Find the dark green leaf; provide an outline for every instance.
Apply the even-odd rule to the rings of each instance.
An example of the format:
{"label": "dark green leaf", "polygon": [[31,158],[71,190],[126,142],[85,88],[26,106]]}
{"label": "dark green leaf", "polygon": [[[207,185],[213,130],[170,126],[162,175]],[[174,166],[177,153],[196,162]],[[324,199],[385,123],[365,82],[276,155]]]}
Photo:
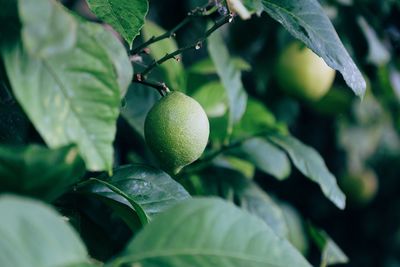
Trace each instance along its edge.
{"label": "dark green leaf", "polygon": [[303,174],[314,182],[318,183],[326,197],[332,201],[339,209],[344,209],[345,205],[345,196],[338,186],[335,176],[329,171],[324,161],[315,149],[312,148],[305,145],[293,137],[275,134],[267,137],[274,143],[286,150],[293,163]]}
{"label": "dark green leaf", "polygon": [[261,220],[239,209],[233,205],[218,199],[207,199],[202,198],[189,200],[172,208],[166,213],[159,215],[138,234],[135,239],[131,241],[122,256],[116,259],[113,266],[120,266],[124,263],[138,264],[144,267],[164,266],[185,267],[183,266],[200,267],[217,266],[221,267],[230,266],[262,267],[269,266],[311,266],[287,241],[275,235],[271,229]]}
{"label": "dark green leaf", "polygon": [[229,132],[231,132],[233,125],[239,121],[243,115],[245,111],[247,102],[247,93],[246,93],[241,80],[241,74],[239,69],[237,69],[233,61],[230,56],[228,51],[221,36],[219,32],[215,32],[208,38],[208,50],[216,68],[217,72],[226,91],[228,100],[229,108]]}
{"label": "dark green leaf", "polygon": [[111,170],[113,159],[113,149],[112,144],[116,130],[115,124],[119,113],[120,93],[114,66],[107,53],[92,34],[92,28],[86,23],[79,25],[77,42],[74,48],[47,57],[37,58],[31,57],[19,46],[2,51],[7,71],[15,96],[38,131],[50,147],[57,147],[71,143],[76,143],[88,169],[93,170]]}
{"label": "dark green leaf", "polygon": [[116,31],[120,33],[130,46],[135,37],[139,34],[140,30],[144,24],[144,20],[146,15],[148,11],[148,0],[87,0],[90,8],[94,14],[112,26]]}
{"label": "dark green leaf", "polygon": [[75,231],[51,208],[37,201],[10,195],[2,195],[0,198],[0,212],[1,216],[0,233],[0,262],[2,266],[35,267],[76,266],[88,266],[88,256],[85,248]]}
{"label": "dark green leaf", "polygon": [[[186,92],[186,88],[183,88],[185,80],[185,75],[183,65],[181,60],[168,60],[159,66],[163,73],[163,78],[169,87],[174,90]],[[173,52],[179,48],[176,43],[172,37],[154,43],[149,46],[151,56],[156,60],[157,60],[169,53]],[[143,36],[145,40],[147,40],[153,37],[158,36],[165,33],[165,30],[160,27],[154,23],[147,20],[143,28]]]}
{"label": "dark green leaf", "polygon": [[329,66],[341,72],[348,86],[354,91],[356,95],[361,96],[365,93],[366,85],[364,78],[351,58],[340,40],[332,24],[317,0],[306,0],[300,1],[296,0],[246,0],[258,6],[261,1],[264,9],[270,16],[279,22],[295,37],[302,41],[317,54],[322,57]]}
{"label": "dark green leaf", "polygon": [[290,162],[286,155],[282,150],[263,138],[257,137],[246,140],[242,143],[237,151],[243,158],[253,163],[259,169],[275,177],[280,180],[282,180],[288,177],[291,171],[291,167]]}
{"label": "dark green leaf", "polygon": [[29,195],[49,201],[53,201],[63,193],[84,174],[85,170],[84,164],[78,153],[78,149],[73,146],[68,146],[53,150],[35,145],[25,147],[11,146],[0,146],[0,192],[12,192]]}
{"label": "dark green leaf", "polygon": [[94,194],[101,198],[108,200],[112,200],[129,207],[133,210],[142,209],[146,216],[150,218],[156,214],[161,213],[173,205],[190,197],[190,196],[180,184],[175,181],[167,174],[155,168],[139,164],[122,166],[114,170],[113,176],[109,177],[105,175],[100,177],[86,186],[80,189],[80,192],[85,193]]}

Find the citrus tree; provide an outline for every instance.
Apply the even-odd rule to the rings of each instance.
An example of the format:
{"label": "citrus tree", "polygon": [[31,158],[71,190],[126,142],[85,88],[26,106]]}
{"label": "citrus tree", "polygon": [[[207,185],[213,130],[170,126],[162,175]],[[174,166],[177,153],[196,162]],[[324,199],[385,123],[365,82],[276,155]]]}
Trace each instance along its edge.
{"label": "citrus tree", "polygon": [[[351,1],[283,0],[237,0],[181,1],[111,0],[64,1],[48,0],[1,0],[0,139],[0,266],[172,266],[176,267],[235,266],[324,266],[348,262],[348,257],[320,226],[305,214],[301,215],[294,206],[302,206],[301,199],[307,199],[307,188],[312,186],[312,194],[325,197],[331,210],[338,213],[346,207],[346,192],[351,205],[367,205],[376,194],[378,183],[376,173],[365,163],[380,144],[383,132],[392,131],[396,143],[400,121],[398,104],[391,83],[396,67],[384,45],[362,15],[345,22],[366,36],[370,62],[361,61],[350,33],[334,29],[340,12],[357,5]],[[311,114],[323,114],[337,125],[335,143],[325,143],[325,147],[341,147],[347,157],[340,170],[318,153],[318,140],[326,140],[317,123],[303,122],[298,114],[303,107]],[[380,76],[376,83],[387,85],[377,99],[371,90],[368,75],[357,67],[370,64]],[[291,193],[302,196],[292,201],[274,190],[278,181],[284,188],[288,178],[301,176]],[[385,116],[385,121],[370,116],[370,109]],[[313,132],[307,139],[300,130],[299,124]],[[399,8],[399,2],[387,1],[388,8]]]}

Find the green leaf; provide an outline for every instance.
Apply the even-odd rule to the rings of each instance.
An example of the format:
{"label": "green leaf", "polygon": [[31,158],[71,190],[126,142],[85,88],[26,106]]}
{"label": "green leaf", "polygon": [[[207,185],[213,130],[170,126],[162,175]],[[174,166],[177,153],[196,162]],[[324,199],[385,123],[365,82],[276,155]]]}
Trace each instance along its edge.
{"label": "green leaf", "polygon": [[140,30],[144,24],[144,20],[146,15],[148,11],[148,0],[87,0],[89,7],[94,14],[101,19],[112,26],[117,32],[121,34],[124,39],[131,45],[135,37],[139,34]]}
{"label": "green leaf", "polygon": [[88,256],[85,248],[75,231],[53,209],[35,200],[8,195],[2,195],[0,198],[0,212],[1,216],[0,233],[0,262],[2,266],[35,267],[74,266],[88,266]]}
{"label": "green leaf", "polygon": [[141,85],[136,83],[131,85],[125,97],[126,105],[121,109],[121,113],[123,117],[129,124],[134,129],[144,138],[144,124],[146,116],[149,111],[152,107],[160,98],[160,94],[155,90],[146,86]]}
{"label": "green leaf", "polygon": [[[317,0],[305,0],[301,1],[295,0],[261,0],[264,10],[273,18],[283,25],[293,36],[302,41],[317,54],[322,57],[329,66],[339,71],[343,75],[344,79],[350,88],[359,96],[363,96],[366,89],[366,83],[361,73],[349,55],[339,38],[332,24]],[[260,0],[246,0],[257,5]]]}
{"label": "green leaf", "polygon": [[269,195],[265,192],[257,185],[253,182],[249,181],[240,194],[240,206],[247,211],[263,220],[269,227],[274,230],[274,233],[282,237],[286,237],[288,234],[288,230],[284,216],[284,215],[281,209]]}
{"label": "green leaf", "polygon": [[310,224],[309,223],[308,227],[312,240],[316,243],[317,247],[321,250],[322,254],[321,255],[321,267],[324,267],[337,264],[344,264],[349,262],[348,258],[345,254],[340,248],[330,237],[325,231],[321,230]]}
{"label": "green leaf", "polygon": [[7,71],[15,96],[34,125],[49,147],[54,148],[72,143],[76,143],[88,169],[94,171],[111,170],[113,159],[113,149],[112,145],[116,130],[116,122],[119,112],[120,94],[114,67],[106,51],[98,44],[98,40],[92,35],[92,29],[86,23],[79,25],[77,42],[73,49],[46,57],[38,58],[31,57],[19,46],[2,51]]}
{"label": "green leaf", "polygon": [[14,146],[0,146],[0,192],[12,192],[21,194],[25,194],[49,201],[54,200],[68,190],[70,186],[78,180],[85,172],[85,166],[82,160],[79,156],[76,146],[68,146],[53,150],[43,147],[35,145],[31,145],[26,147]]}
{"label": "green leaf", "polygon": [[227,109],[227,99],[225,90],[222,84],[218,81],[214,81],[206,84],[202,86],[196,90],[192,97],[197,100],[204,109],[207,114],[208,118],[221,117],[226,113]]}
{"label": "green leaf", "polygon": [[133,211],[143,212],[138,217],[145,216],[151,218],[156,214],[161,213],[173,205],[191,197],[180,184],[175,181],[167,174],[155,168],[140,164],[134,164],[121,167],[114,170],[113,176],[102,175],[88,185],[78,190],[83,193],[93,194],[105,200],[112,200],[129,207]]}
{"label": "green leaf", "polygon": [[157,266],[168,266],[181,267],[185,266],[198,267],[217,266],[221,267],[230,266],[262,267],[269,266],[311,266],[287,241],[276,236],[273,232],[263,221],[239,209],[232,204],[218,199],[211,199],[199,198],[186,201],[173,207],[169,211],[158,216],[139,233],[128,245],[123,255],[116,259],[113,266],[120,266],[124,263],[138,264],[144,267]]}
{"label": "green leaf", "polygon": [[132,81],[133,73],[133,67],[131,63],[126,50],[123,44],[115,37],[113,33],[107,30],[104,30],[104,27],[97,24],[91,23],[87,23],[86,26],[87,31],[96,39],[98,43],[104,50],[108,55],[114,66],[117,75],[119,88],[121,93],[121,97],[125,96],[126,92]]}
{"label": "green leaf", "polygon": [[18,0],[19,15],[22,25],[22,40],[25,48],[32,56],[39,57],[47,57],[70,49],[74,47],[77,41],[78,35],[78,23],[71,15],[67,13],[61,5],[55,1],[51,0],[39,0],[35,1],[25,0]]}
{"label": "green leaf", "polygon": [[293,163],[297,168],[301,172],[307,177],[313,181],[318,183],[326,197],[332,201],[339,209],[344,209],[345,205],[345,196],[338,186],[335,176],[329,171],[324,161],[315,149],[305,145],[293,137],[275,134],[266,136],[269,140],[286,150]]}
{"label": "green leaf", "polygon": [[[186,88],[183,88],[185,80],[184,68],[181,60],[169,60],[158,66],[163,71],[163,78],[169,87],[174,90],[186,92]],[[171,37],[154,43],[149,46],[151,56],[156,60],[157,60],[169,53],[176,51],[178,47],[174,39]],[[156,24],[147,20],[143,28],[143,38],[147,40],[153,37],[161,35],[166,31]]]}
{"label": "green leaf", "polygon": [[291,171],[291,167],[289,159],[283,151],[263,138],[259,137],[254,137],[243,142],[239,148],[235,150],[240,156],[249,161],[253,163],[256,167],[262,171],[275,177],[280,180],[282,180],[288,177]]}
{"label": "green leaf", "polygon": [[297,211],[297,210],[288,204],[284,203],[279,203],[280,208],[283,214],[284,219],[286,223],[288,231],[287,238],[291,243],[295,247],[304,255],[306,255],[308,251],[308,242],[307,238],[300,214]]}
{"label": "green leaf", "polygon": [[241,78],[241,73],[236,67],[233,61],[230,56],[228,51],[221,36],[218,32],[214,32],[208,39],[208,50],[217,70],[217,72],[226,91],[228,100],[229,108],[229,119],[228,132],[231,133],[233,125],[239,121],[245,112],[247,100],[247,94],[242,83]]}
{"label": "green leaf", "polygon": [[[210,58],[206,58],[197,62],[190,67],[188,71],[192,73],[201,74],[205,75],[216,74],[217,70],[213,62]],[[249,71],[252,69],[251,68],[250,64],[241,58],[237,57],[232,57],[232,61],[236,68],[241,71]]]}

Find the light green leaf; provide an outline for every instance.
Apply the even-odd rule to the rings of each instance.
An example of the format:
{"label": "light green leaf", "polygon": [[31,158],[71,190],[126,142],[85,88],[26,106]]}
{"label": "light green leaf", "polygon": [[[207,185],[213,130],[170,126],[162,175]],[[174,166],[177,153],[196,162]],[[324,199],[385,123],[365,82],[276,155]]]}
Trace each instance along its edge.
{"label": "light green leaf", "polygon": [[313,181],[318,183],[326,197],[332,201],[339,209],[344,209],[345,205],[345,196],[338,186],[335,176],[329,171],[324,161],[315,149],[305,145],[293,137],[275,134],[266,136],[269,140],[286,150],[293,163],[297,168],[301,172],[307,177]]}
{"label": "light green leaf", "polygon": [[173,207],[169,211],[158,216],[139,233],[128,245],[124,254],[115,261],[113,266],[120,266],[124,263],[136,264],[144,267],[165,266],[183,267],[236,266],[256,267],[275,266],[294,266],[298,267],[311,266],[287,241],[275,235],[271,229],[261,220],[243,211],[231,204],[218,199],[199,198],[186,201]]}
{"label": "light green leaf", "polygon": [[239,121],[243,115],[245,111],[247,102],[247,94],[242,83],[241,79],[241,75],[240,71],[236,67],[232,60],[221,36],[219,32],[215,32],[208,38],[208,50],[217,70],[217,72],[226,91],[228,100],[229,108],[229,123],[228,130],[229,134],[232,130],[233,125]]}
{"label": "light green leaf", "polygon": [[[109,177],[103,175],[94,180],[88,185],[78,190],[82,193],[94,194],[102,199],[111,200],[129,207],[132,212],[137,211],[143,213],[138,216],[150,218],[157,214],[182,201],[191,197],[182,186],[174,180],[167,174],[162,171],[146,165],[138,164],[132,164],[115,169],[113,176]],[[124,218],[124,220],[129,221],[129,218]]]}
{"label": "light green leaf", "polygon": [[118,32],[119,32],[126,41],[131,45],[135,37],[139,34],[140,30],[144,24],[144,20],[146,15],[148,11],[148,0],[87,0],[88,3],[91,10],[95,15],[109,24]]}
{"label": "light green leaf", "polygon": [[291,167],[290,162],[286,155],[282,150],[263,138],[258,137],[254,137],[243,142],[237,151],[237,153],[247,160],[253,163],[256,167],[262,171],[275,177],[280,180],[282,180],[288,177],[291,171]]}
{"label": "light green leaf", "polygon": [[[185,75],[183,65],[181,60],[169,60],[158,66],[163,71],[163,79],[165,79],[167,86],[174,90],[186,92],[186,88],[183,88],[185,79]],[[176,51],[178,47],[174,39],[172,37],[156,42],[149,46],[151,56],[156,60],[160,59],[168,53]],[[145,40],[164,34],[166,31],[156,24],[147,20],[143,28],[143,36]]]}
{"label": "light green leaf", "polygon": [[[217,70],[213,62],[210,58],[207,58],[197,62],[190,67],[188,71],[192,73],[201,74],[205,75],[216,74]],[[250,64],[241,58],[237,57],[233,57],[232,60],[236,68],[241,71],[249,71],[252,69],[251,68]]]}
{"label": "light green leaf", "polygon": [[344,264],[349,262],[349,259],[336,243],[334,242],[326,232],[310,224],[309,227],[310,236],[317,246],[321,251],[321,262],[320,267],[324,267],[337,264]]}
{"label": "light green leaf", "polygon": [[204,109],[207,114],[208,118],[221,117],[226,113],[227,109],[227,99],[225,90],[223,86],[220,82],[215,81],[206,84],[202,86],[198,89],[195,92],[192,96],[195,100],[197,100]]}
{"label": "light green leaf", "polygon": [[349,55],[338,36],[332,24],[317,0],[305,0],[301,1],[295,0],[245,0],[249,4],[254,5],[255,8],[259,7],[261,1],[264,10],[273,18],[283,25],[293,36],[302,41],[318,55],[322,57],[329,66],[339,71],[350,88],[359,96],[363,96],[366,89],[366,83],[361,73]]}
{"label": "light green leaf", "polygon": [[0,266],[37,267],[72,266],[88,266],[88,256],[85,248],[75,231],[51,208],[35,200],[8,195],[2,195],[0,198],[0,212],[1,216],[0,233]]}
{"label": "light green leaf", "polygon": [[240,206],[247,211],[263,220],[270,227],[274,230],[274,233],[284,238],[286,238],[288,234],[288,230],[284,216],[284,215],[281,209],[269,195],[265,192],[257,185],[253,182],[249,181],[242,191],[240,193]]}
{"label": "light green leaf", "polygon": [[72,143],[76,143],[88,169],[94,171],[111,170],[113,159],[113,149],[112,144],[114,139],[116,128],[115,124],[119,113],[120,95],[115,69],[106,51],[98,44],[98,40],[91,35],[91,31],[86,24],[80,24],[78,32],[78,40],[73,49],[46,57],[38,58],[30,57],[19,45],[2,51],[7,71],[15,96],[34,125],[49,147],[54,148]]}
{"label": "light green leaf", "polygon": [[31,56],[40,57],[46,57],[65,51],[74,47],[77,41],[78,32],[78,23],[72,16],[68,14],[60,4],[52,0],[38,0],[34,1],[28,0],[18,0],[18,6],[20,19],[23,26],[22,29],[22,38],[24,46]]}
{"label": "light green leaf", "polygon": [[107,30],[104,30],[104,27],[96,24],[91,23],[87,23],[86,26],[87,31],[96,39],[98,43],[104,50],[108,55],[113,64],[116,71],[119,86],[121,94],[121,97],[125,96],[126,92],[132,81],[133,73],[133,67],[131,63],[126,50],[123,44],[115,37],[113,33]]}
{"label": "light green leaf", "polygon": [[35,145],[31,145],[26,147],[18,146],[0,146],[0,192],[11,192],[30,195],[39,198],[49,201],[52,201],[68,190],[68,187],[80,179],[85,172],[85,166],[82,160],[79,156],[76,146],[68,146],[54,150]]}

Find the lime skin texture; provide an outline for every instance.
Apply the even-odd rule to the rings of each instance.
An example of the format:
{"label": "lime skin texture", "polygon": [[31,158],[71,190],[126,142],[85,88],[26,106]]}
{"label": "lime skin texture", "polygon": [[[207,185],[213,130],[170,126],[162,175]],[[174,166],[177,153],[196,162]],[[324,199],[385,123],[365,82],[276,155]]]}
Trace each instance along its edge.
{"label": "lime skin texture", "polygon": [[178,91],[172,91],[155,104],[146,116],[144,132],[146,142],[150,149],[159,161],[161,166],[167,173],[174,174],[179,173],[182,168],[190,164],[199,158],[203,152],[207,144],[209,136],[209,123],[208,118],[204,110],[198,102],[192,98]]}
{"label": "lime skin texture", "polygon": [[303,44],[299,42],[294,42],[285,48],[278,59],[276,70],[276,79],[278,84],[285,92],[289,94],[311,102],[319,100],[328,92],[332,85],[336,74],[335,70],[329,67],[322,58],[317,55]]}

